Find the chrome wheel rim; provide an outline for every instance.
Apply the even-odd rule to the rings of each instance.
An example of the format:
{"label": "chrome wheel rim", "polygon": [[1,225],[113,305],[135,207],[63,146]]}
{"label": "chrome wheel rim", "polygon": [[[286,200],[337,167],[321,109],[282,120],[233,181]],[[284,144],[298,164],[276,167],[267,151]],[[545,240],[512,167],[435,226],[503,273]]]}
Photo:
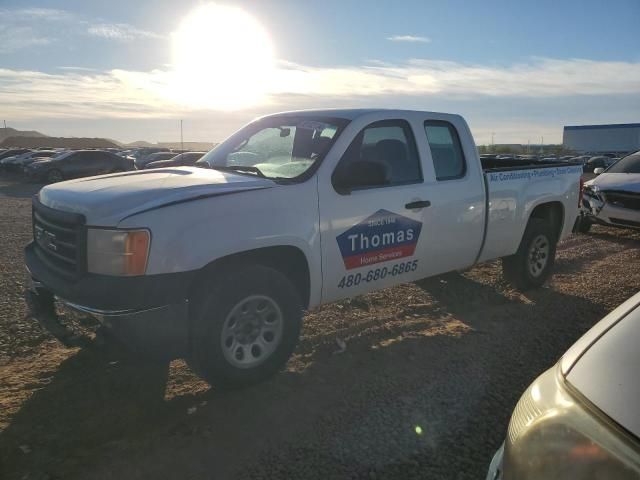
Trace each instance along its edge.
{"label": "chrome wheel rim", "polygon": [[264,295],[252,295],[241,300],[231,309],[225,319],[220,340],[225,359],[233,366],[239,368],[250,368],[258,366],[267,360],[275,351],[281,342],[284,322],[281,309],[273,299]]}
{"label": "chrome wheel rim", "polygon": [[548,262],[549,257],[550,245],[548,239],[543,235],[537,235],[531,244],[528,254],[528,265],[529,273],[534,277],[539,277],[543,272]]}

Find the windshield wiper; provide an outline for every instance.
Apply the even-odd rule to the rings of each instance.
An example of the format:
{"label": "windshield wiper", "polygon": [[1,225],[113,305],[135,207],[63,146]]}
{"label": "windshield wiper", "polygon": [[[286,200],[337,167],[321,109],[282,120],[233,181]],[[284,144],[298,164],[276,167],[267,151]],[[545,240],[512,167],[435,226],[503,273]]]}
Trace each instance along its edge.
{"label": "windshield wiper", "polygon": [[268,178],[260,169],[254,166],[243,166],[239,165],[227,166],[220,166],[214,165],[210,167],[216,170],[225,171],[229,171],[243,173],[251,173],[256,175],[262,178]]}

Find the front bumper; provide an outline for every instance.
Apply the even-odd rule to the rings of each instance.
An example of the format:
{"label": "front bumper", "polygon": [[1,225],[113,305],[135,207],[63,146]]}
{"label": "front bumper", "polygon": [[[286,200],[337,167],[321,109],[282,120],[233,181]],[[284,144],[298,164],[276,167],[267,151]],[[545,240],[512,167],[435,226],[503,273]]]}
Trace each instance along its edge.
{"label": "front bumper", "polygon": [[56,313],[55,302],[59,302],[72,309],[94,317],[126,346],[135,351],[155,357],[178,358],[186,355],[189,341],[189,313],[188,302],[190,286],[197,272],[193,271],[156,275],[146,275],[130,277],[119,277],[86,273],[74,279],[64,278],[52,271],[37,254],[33,242],[25,248],[25,263],[34,284],[26,293],[27,303],[34,318],[64,344],[73,344],[76,340],[72,332],[66,331]]}
{"label": "front bumper", "polygon": [[504,450],[504,442],[497,451],[494,456],[490,464],[488,472],[485,480],[503,480],[502,466],[503,462]]}
{"label": "front bumper", "polygon": [[75,311],[92,316],[115,337],[130,350],[155,358],[170,359],[184,357],[188,350],[188,301],[137,310],[107,310],[97,309],[73,303],[56,296],[50,289],[37,280],[33,280],[31,288],[26,292],[26,300],[31,315],[44,328],[66,346],[83,346],[87,340],[80,337],[61,323],[56,310],[56,301]]}
{"label": "front bumper", "polygon": [[620,207],[609,202],[604,198],[599,195],[585,192],[583,196],[583,205],[581,211],[581,215],[594,223],[603,225],[636,229],[640,229],[640,210]]}

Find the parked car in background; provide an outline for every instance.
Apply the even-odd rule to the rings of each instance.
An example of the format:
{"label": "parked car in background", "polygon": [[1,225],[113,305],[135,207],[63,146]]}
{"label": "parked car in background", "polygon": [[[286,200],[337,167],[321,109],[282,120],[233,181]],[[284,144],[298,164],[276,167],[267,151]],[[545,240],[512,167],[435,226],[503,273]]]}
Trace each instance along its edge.
{"label": "parked car in background", "polygon": [[181,153],[169,159],[152,161],[145,166],[146,169],[179,166],[192,166],[207,152],[184,152],[186,153]]}
{"label": "parked car in background", "polygon": [[35,162],[25,167],[24,172],[28,179],[34,181],[42,181],[53,183],[72,178],[85,177],[109,173],[122,172],[134,169],[128,160],[110,152],[99,150],[78,150],[76,151],[67,151],[51,158]]}
{"label": "parked car in background", "polygon": [[583,171],[586,173],[593,173],[596,168],[607,168],[611,163],[611,158],[604,156],[595,156],[588,159],[584,165]]}
{"label": "parked car in background", "polygon": [[63,152],[52,150],[37,150],[30,152],[26,153],[16,158],[11,162],[9,163],[8,168],[10,170],[22,173],[23,169],[28,165],[34,162],[44,158],[50,158]]}
{"label": "parked car in background", "polygon": [[594,172],[598,176],[584,184],[582,207],[576,226],[577,231],[585,233],[591,228],[592,224],[596,223],[621,227],[640,228],[640,151],[627,156],[606,169],[596,168]]}
{"label": "parked car in background", "polygon": [[135,168],[139,169],[143,169],[146,164],[154,160],[149,160],[148,157],[153,154],[161,152],[170,152],[170,148],[160,147],[151,147],[147,148],[142,148],[137,150],[133,153],[131,155],[134,159]]}
{"label": "parked car in background", "polygon": [[27,153],[32,151],[29,149],[9,149],[0,155],[0,170],[7,171],[9,166],[14,160]]}
{"label": "parked car in background", "polygon": [[521,397],[513,412],[504,442],[494,457],[489,469],[487,480],[531,480],[554,479],[589,480],[637,480],[640,476],[640,416],[638,406],[640,395],[640,376],[637,371],[640,359],[640,292],[614,310],[591,329],[568,350],[556,365],[536,379]]}
{"label": "parked car in background", "polygon": [[157,161],[168,160],[172,159],[178,155],[178,153],[169,151],[170,152],[159,152],[150,154],[143,159],[139,161],[135,162],[136,168],[139,169],[144,169],[149,164]]}
{"label": "parked car in background", "polygon": [[0,153],[0,160],[2,160],[9,157],[20,155],[26,152],[30,152],[30,149],[6,149],[4,152]]}

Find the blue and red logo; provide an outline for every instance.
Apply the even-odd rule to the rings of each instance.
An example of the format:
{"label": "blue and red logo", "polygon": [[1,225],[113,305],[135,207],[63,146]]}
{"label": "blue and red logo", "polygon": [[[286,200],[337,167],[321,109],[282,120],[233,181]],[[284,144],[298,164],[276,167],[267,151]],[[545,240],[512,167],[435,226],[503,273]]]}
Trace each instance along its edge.
{"label": "blue and red logo", "polygon": [[421,232],[422,223],[382,209],[372,215],[336,237],[337,242],[346,268],[348,270],[406,257],[413,255]]}

